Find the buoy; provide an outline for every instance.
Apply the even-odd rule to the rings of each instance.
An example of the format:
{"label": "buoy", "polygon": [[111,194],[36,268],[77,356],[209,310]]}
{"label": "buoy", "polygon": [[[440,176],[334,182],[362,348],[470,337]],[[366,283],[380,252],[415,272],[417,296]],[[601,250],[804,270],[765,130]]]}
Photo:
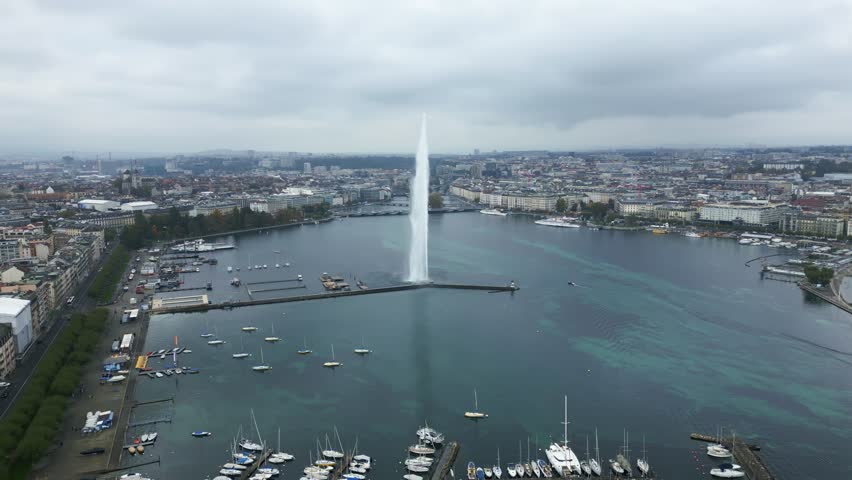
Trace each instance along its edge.
{"label": "buoy", "polygon": [[144,453],[145,447],[142,445],[141,445],[137,447],[137,453],[142,454]]}
{"label": "buoy", "polygon": [[136,447],[132,446],[130,447],[129,447],[128,451],[131,455],[135,455],[136,453]]}

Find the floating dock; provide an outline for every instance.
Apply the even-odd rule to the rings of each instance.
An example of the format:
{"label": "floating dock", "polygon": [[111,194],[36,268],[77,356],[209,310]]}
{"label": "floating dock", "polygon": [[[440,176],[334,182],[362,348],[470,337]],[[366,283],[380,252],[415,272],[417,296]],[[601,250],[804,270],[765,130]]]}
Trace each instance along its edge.
{"label": "floating dock", "polygon": [[282,303],[298,302],[364,295],[434,288],[447,289],[474,290],[492,292],[513,292],[520,289],[516,286],[512,285],[496,286],[492,285],[422,283],[424,284],[408,284],[362,290],[336,291],[332,292],[266,299],[260,299],[212,304],[214,303],[180,304],[165,306],[155,304],[151,314],[201,312],[216,309],[228,309],[238,307]]}
{"label": "floating dock", "polygon": [[454,441],[452,441],[442,448],[441,454],[436,464],[435,469],[431,477],[431,480],[443,480],[450,477],[449,473],[457,457],[460,447],[458,443]]}
{"label": "floating dock", "polygon": [[739,438],[734,439],[730,438],[721,438],[695,433],[691,433],[690,438],[696,440],[721,444],[727,446],[732,445],[732,450],[734,463],[741,465],[743,470],[750,480],[774,480],[775,477],[771,474],[768,468],[756,452],[760,448],[755,445],[748,445]]}

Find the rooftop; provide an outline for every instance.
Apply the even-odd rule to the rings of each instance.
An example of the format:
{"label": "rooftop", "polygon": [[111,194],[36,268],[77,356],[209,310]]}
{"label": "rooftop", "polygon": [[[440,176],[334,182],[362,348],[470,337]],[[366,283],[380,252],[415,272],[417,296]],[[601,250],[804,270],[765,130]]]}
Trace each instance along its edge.
{"label": "rooftop", "polygon": [[24,300],[16,298],[6,297],[0,297],[0,315],[12,316],[16,316],[30,304],[30,300]]}

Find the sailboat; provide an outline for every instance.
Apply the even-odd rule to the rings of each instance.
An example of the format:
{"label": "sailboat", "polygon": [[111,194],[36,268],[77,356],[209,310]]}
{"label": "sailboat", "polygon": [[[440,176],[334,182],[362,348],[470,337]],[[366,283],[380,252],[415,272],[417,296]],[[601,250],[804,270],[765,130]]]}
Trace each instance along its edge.
{"label": "sailboat", "polygon": [[502,477],[502,469],[501,467],[499,448],[497,450],[497,462],[492,468],[493,473],[496,478],[499,479]]}
{"label": "sailboat", "polygon": [[257,327],[253,326],[245,326],[247,327],[243,327],[240,329],[244,332],[253,332],[257,330]]}
{"label": "sailboat", "polygon": [[362,347],[354,349],[354,354],[365,355],[371,353],[371,350],[368,349],[365,344],[363,334],[362,336],[362,341],[361,343]]}
{"label": "sailboat", "polygon": [[647,475],[650,469],[649,463],[647,461],[645,446],[645,438],[643,434],[643,445],[642,456],[641,458],[637,458],[636,463],[637,467],[643,476]]}
{"label": "sailboat", "polygon": [[[522,461],[523,463],[522,452],[522,447],[520,439],[519,441],[519,460],[518,462],[515,466],[517,474],[517,476],[521,478],[525,476],[525,471]],[[531,472],[528,473],[531,475]]]}
{"label": "sailboat", "polygon": [[256,371],[263,372],[270,370],[271,370],[271,366],[265,363],[263,356],[263,351],[261,346],[260,350],[261,356],[261,364],[252,367],[252,370]]}
{"label": "sailboat", "polygon": [[591,468],[589,464],[589,440],[587,434],[586,439],[586,459],[581,461],[580,464],[581,469],[586,476],[591,475]]}
{"label": "sailboat", "polygon": [[324,361],[323,366],[329,368],[335,368],[343,365],[341,364],[343,363],[335,361],[334,351],[333,344],[331,345],[332,357],[332,361],[325,362]]}
{"label": "sailboat", "polygon": [[622,449],[622,453],[621,453],[616,456],[616,460],[624,470],[628,476],[632,476],[632,467],[630,463],[629,450],[629,432],[625,428],[624,435],[624,439],[625,443]]}
{"label": "sailboat", "polygon": [[529,436],[527,439],[527,462],[525,465],[525,470],[529,466],[532,470],[532,471],[535,476],[540,478],[542,475],[542,471],[538,463],[534,460],[530,461],[529,444]]}
{"label": "sailboat", "polygon": [[601,476],[601,470],[599,453],[598,442],[598,437],[597,428],[595,428],[595,450],[596,454],[595,458],[589,459],[589,466],[595,476]]}
{"label": "sailboat", "polygon": [[272,343],[282,340],[279,337],[275,336],[274,329],[274,321],[271,325],[272,333],[272,335],[264,338],[265,341]]}
{"label": "sailboat", "polygon": [[564,401],[563,440],[562,446],[556,442],[552,443],[545,452],[546,455],[554,470],[561,476],[566,477],[575,473],[582,472],[579,460],[576,455],[568,445],[567,434],[567,394]]}
{"label": "sailboat", "polygon": [[229,273],[233,271],[233,267],[232,266],[228,266],[226,270],[228,271],[226,272],[230,272]]}
{"label": "sailboat", "polygon": [[250,356],[250,354],[245,352],[244,351],[244,347],[242,337],[241,340],[241,352],[232,354],[232,357],[236,359],[240,359],[245,358]]}
{"label": "sailboat", "polygon": [[486,418],[489,416],[486,414],[478,411],[478,398],[476,389],[474,389],[475,403],[475,407],[474,411],[467,411],[463,414],[466,418],[475,419],[479,419]]}
{"label": "sailboat", "polygon": [[306,355],[312,353],[312,350],[309,350],[306,346],[306,339],[304,339],[303,347],[304,348],[296,352],[301,355]]}

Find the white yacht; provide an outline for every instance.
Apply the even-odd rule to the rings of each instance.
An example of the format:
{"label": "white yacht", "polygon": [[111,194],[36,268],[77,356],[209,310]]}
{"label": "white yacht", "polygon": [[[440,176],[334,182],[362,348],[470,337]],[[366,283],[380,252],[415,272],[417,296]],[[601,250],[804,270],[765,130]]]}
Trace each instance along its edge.
{"label": "white yacht", "polygon": [[242,449],[250,451],[258,451],[258,452],[263,450],[263,446],[255,442],[245,439],[244,439],[238,443]]}
{"label": "white yacht", "polygon": [[690,238],[702,238],[702,236],[698,233],[693,231],[689,231],[685,233],[684,236]]}
{"label": "white yacht", "polygon": [[740,478],[745,476],[745,474],[741,469],[740,465],[729,463],[718,465],[718,468],[711,469],[711,475],[718,478]]}
{"label": "white yacht", "polygon": [[257,327],[251,326],[245,326],[247,327],[243,327],[240,329],[244,332],[253,332],[257,330]]}
{"label": "white yacht", "polygon": [[500,216],[507,216],[507,213],[504,212],[498,209],[484,209],[479,211],[479,213],[487,215]]}
{"label": "white yacht", "polygon": [[335,368],[343,365],[341,362],[337,362],[334,357],[334,350],[333,345],[331,345],[332,357],[332,361],[325,362],[324,361],[323,366],[327,368]]}
{"label": "white yacht", "polygon": [[479,412],[478,405],[478,398],[477,394],[476,389],[474,389],[475,401],[475,407],[474,411],[467,411],[463,414],[466,418],[475,419],[479,419],[486,418],[489,416],[485,413]]}
{"label": "white yacht", "polygon": [[567,436],[567,394],[564,400],[564,419],[563,423],[564,429],[563,440],[563,444],[555,443],[551,444],[544,452],[556,472],[561,476],[566,477],[574,473],[578,474],[582,471],[579,460],[577,456],[568,445]]}
{"label": "white yacht", "polygon": [[540,225],[556,227],[571,228],[578,228],[581,226],[576,223],[576,219],[568,217],[553,217],[549,218],[535,221],[534,223]]}
{"label": "white yacht", "polygon": [[263,351],[261,347],[260,351],[261,355],[261,363],[262,364],[251,367],[253,371],[264,372],[272,369],[271,365],[266,364],[263,358]]}
{"label": "white yacht", "polygon": [[409,452],[420,455],[431,455],[435,453],[435,448],[422,444],[417,444],[409,447]]}

